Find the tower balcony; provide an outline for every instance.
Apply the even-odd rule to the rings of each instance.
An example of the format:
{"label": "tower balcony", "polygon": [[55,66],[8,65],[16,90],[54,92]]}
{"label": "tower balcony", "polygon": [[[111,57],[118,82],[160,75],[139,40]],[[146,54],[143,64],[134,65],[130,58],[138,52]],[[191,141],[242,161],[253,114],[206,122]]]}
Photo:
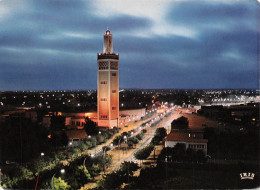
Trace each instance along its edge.
{"label": "tower balcony", "polygon": [[119,60],[119,54],[117,53],[98,53],[97,56],[98,60],[103,59],[114,59]]}

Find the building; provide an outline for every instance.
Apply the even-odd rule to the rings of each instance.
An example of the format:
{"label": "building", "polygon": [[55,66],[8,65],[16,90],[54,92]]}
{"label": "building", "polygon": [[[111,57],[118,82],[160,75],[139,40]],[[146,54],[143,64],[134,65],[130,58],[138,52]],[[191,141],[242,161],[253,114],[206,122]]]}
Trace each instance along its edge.
{"label": "building", "polygon": [[173,147],[178,143],[180,143],[185,144],[186,148],[190,148],[194,150],[202,150],[207,156],[207,144],[208,140],[207,139],[203,139],[203,133],[202,131],[188,130],[173,130],[166,138],[165,143],[165,147]]}
{"label": "building", "polygon": [[120,116],[120,124],[123,123],[121,124],[137,120],[139,120],[146,115],[146,108],[140,108],[138,109],[120,110],[119,114]]}
{"label": "building", "polygon": [[104,36],[104,40],[103,53],[98,53],[97,58],[97,65],[98,69],[97,80],[97,97],[98,127],[107,127],[109,128],[118,127],[119,111],[119,71],[118,73],[119,65],[119,53],[113,53],[113,42],[112,35],[108,28]]}
{"label": "building", "polygon": [[87,139],[87,135],[85,130],[66,130],[65,132],[67,137],[69,141],[68,140],[68,145],[71,146],[79,145],[80,142],[85,140]]}

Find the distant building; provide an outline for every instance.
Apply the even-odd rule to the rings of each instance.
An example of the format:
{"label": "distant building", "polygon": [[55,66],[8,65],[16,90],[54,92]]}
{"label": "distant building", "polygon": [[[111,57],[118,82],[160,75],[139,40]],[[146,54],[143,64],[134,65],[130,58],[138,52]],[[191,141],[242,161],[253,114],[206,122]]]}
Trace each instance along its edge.
{"label": "distant building", "polygon": [[87,134],[85,130],[68,130],[66,131],[65,132],[67,137],[69,141],[68,144],[70,146],[76,146],[81,142],[79,141],[83,141],[87,139]]}
{"label": "distant building", "polygon": [[27,118],[32,120],[30,121],[37,122],[38,118],[37,112],[34,110],[29,110],[25,112],[25,117]]}
{"label": "distant building", "polygon": [[123,123],[121,124],[137,120],[139,120],[143,117],[145,116],[146,112],[146,108],[142,108],[138,109],[124,110],[120,110],[119,114],[121,119],[120,120],[120,124]]}
{"label": "distant building", "polygon": [[166,138],[165,143],[165,147],[174,147],[177,143],[181,143],[185,144],[186,148],[190,148],[194,150],[200,150],[204,151],[205,155],[207,155],[207,144],[208,140],[207,139],[203,139],[203,133],[202,131],[188,130],[173,130]]}
{"label": "distant building", "polygon": [[119,71],[118,73],[119,67],[119,53],[113,53],[113,42],[112,35],[108,29],[104,35],[104,42],[103,53],[98,53],[97,61],[98,66],[97,93],[97,97],[98,127],[107,127],[109,128],[118,127],[119,113]]}

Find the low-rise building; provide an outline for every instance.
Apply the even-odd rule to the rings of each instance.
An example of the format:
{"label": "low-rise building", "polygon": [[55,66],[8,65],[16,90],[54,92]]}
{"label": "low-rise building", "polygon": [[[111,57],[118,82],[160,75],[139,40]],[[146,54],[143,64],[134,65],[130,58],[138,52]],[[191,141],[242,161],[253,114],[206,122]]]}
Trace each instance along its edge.
{"label": "low-rise building", "polygon": [[69,141],[68,140],[68,145],[71,146],[75,146],[79,145],[80,141],[83,141],[87,139],[87,134],[85,130],[69,130],[65,131],[66,134]]}
{"label": "low-rise building", "polygon": [[174,147],[177,143],[181,143],[185,144],[186,148],[190,148],[194,150],[200,150],[204,151],[205,155],[207,155],[207,144],[208,140],[207,139],[203,139],[203,132],[201,131],[183,130],[173,130],[166,138],[165,143],[165,147]]}

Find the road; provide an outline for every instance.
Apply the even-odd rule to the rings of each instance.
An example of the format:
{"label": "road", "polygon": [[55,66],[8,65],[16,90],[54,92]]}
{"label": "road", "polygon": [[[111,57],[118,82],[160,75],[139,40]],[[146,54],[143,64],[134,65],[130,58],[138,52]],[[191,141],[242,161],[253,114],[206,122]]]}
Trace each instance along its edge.
{"label": "road", "polygon": [[[135,149],[130,149],[126,150],[118,149],[114,148],[107,153],[112,156],[112,162],[111,166],[107,168],[105,172],[109,173],[115,170],[119,169],[120,166],[122,162],[127,161],[131,161],[135,162],[139,161],[134,158],[134,153],[141,149],[149,144],[151,140],[154,135],[156,129],[160,127],[165,127],[167,131],[167,135],[170,131],[170,125],[172,121],[172,120],[176,119],[180,116],[180,112],[173,109],[169,110],[171,113],[168,117],[164,117],[164,114],[157,114],[159,113],[154,114],[151,118],[141,121],[136,122],[136,123],[132,122],[126,130],[126,128],[122,129],[121,133],[129,131],[139,127],[142,123],[146,122],[152,119],[154,124],[161,116],[162,120],[155,126],[150,128],[151,124],[151,123],[145,127],[136,132],[134,135],[138,134],[142,129],[147,129],[147,131],[144,136],[142,140],[138,143]],[[97,185],[94,183],[90,184],[86,184],[83,189],[88,189],[93,188]],[[100,147],[107,145],[109,145],[112,143],[113,139],[112,137],[111,139],[107,141],[108,142],[104,144]],[[93,150],[88,151],[90,154],[94,154]],[[96,180],[101,179],[101,175],[96,178]],[[97,147],[98,152],[102,151],[101,150],[101,149]]]}

